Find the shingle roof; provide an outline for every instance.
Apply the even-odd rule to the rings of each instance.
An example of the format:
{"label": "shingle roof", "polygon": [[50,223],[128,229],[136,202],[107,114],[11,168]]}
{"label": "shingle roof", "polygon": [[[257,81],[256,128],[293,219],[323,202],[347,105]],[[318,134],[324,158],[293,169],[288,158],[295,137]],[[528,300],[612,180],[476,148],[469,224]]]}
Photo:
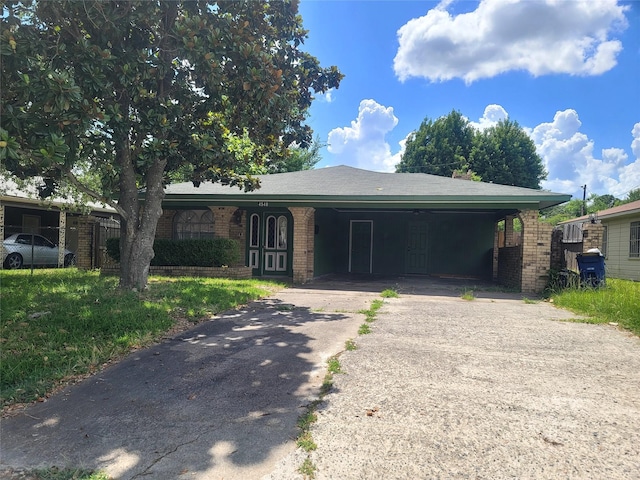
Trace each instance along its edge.
{"label": "shingle roof", "polygon": [[[597,212],[598,219],[603,219],[636,213],[640,213],[640,200],[621,205],[608,209],[602,210]],[[560,222],[560,224],[573,223],[579,223],[591,220],[591,214]]]}
{"label": "shingle roof", "polygon": [[389,202],[423,202],[440,203],[447,201],[470,203],[488,201],[537,203],[542,208],[567,201],[572,197],[566,195],[525,188],[464,180],[418,173],[385,173],[369,171],[346,166],[338,166],[319,169],[259,176],[261,188],[251,192],[244,192],[237,188],[204,181],[199,187],[194,187],[191,182],[168,185],[165,190],[167,201],[191,198],[207,199],[212,200],[221,196],[248,199],[262,199],[303,202],[307,203],[318,202],[374,202],[379,204]]}

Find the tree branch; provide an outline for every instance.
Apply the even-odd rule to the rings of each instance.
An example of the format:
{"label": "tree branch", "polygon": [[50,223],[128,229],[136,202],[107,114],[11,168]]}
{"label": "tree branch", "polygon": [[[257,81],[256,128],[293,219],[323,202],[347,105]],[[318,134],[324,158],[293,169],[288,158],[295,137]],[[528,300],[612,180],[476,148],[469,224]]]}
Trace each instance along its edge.
{"label": "tree branch", "polygon": [[106,198],[102,195],[99,194],[85,185],[69,170],[65,170],[64,173],[65,178],[79,191],[87,195],[97,201],[107,205],[115,209],[123,218],[127,219],[127,212],[115,202]]}

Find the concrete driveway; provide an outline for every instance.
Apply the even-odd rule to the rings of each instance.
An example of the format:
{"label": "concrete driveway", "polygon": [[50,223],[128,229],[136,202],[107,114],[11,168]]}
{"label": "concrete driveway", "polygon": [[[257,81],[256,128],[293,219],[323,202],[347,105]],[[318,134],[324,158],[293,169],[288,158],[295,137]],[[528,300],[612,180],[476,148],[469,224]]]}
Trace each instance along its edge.
{"label": "concrete driveway", "polygon": [[[461,290],[474,288],[475,282],[421,278],[381,279],[373,282],[334,278],[297,289],[288,289],[236,312],[230,312],[149,350],[137,352],[125,361],[11,418],[2,419],[2,467],[71,466],[104,469],[115,478],[271,479],[302,479],[297,469],[307,454],[295,449],[296,419],[319,390],[328,357],[342,350],[346,339],[357,337],[358,350],[343,353],[339,359],[346,373],[335,376],[335,390],[326,396],[312,433],[319,449],[310,456],[317,467],[317,479],[547,478],[640,479],[640,340],[609,325],[593,325],[565,322],[574,315],[542,302],[526,304],[519,295],[476,289],[473,302],[460,299]],[[400,298],[386,300],[370,335],[356,336],[364,317],[358,313],[389,286],[400,290]]]}
{"label": "concrete driveway", "polygon": [[68,466],[104,470],[116,479],[165,479],[176,478],[199,479],[256,479],[272,471],[280,459],[295,450],[296,420],[312,400],[316,399],[326,371],[326,359],[344,349],[346,339],[355,337],[364,316],[355,312],[368,307],[379,292],[346,292],[309,289],[284,289],[274,296],[217,317],[152,348],[136,352],[123,361],[39,404],[33,405],[15,416],[2,419],[0,469],[5,478],[12,478],[7,468],[62,467]]}
{"label": "concrete driveway", "polygon": [[[461,300],[457,289],[414,282],[400,282],[401,298],[387,300],[373,327],[373,333],[358,338],[358,350],[346,352],[340,357],[345,374],[336,376],[334,392],[327,395],[312,433],[319,448],[310,456],[317,467],[317,480],[332,479],[636,479],[640,479],[640,340],[614,326],[566,322],[575,316],[544,302],[530,303],[515,295],[478,292],[475,301]],[[285,469],[274,473],[271,479],[287,478]]]}

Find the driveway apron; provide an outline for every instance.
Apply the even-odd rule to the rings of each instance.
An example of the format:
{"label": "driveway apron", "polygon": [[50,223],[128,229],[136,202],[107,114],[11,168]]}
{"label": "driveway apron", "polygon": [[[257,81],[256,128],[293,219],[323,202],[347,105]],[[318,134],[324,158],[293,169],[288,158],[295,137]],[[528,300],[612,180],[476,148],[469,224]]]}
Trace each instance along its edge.
{"label": "driveway apron", "polygon": [[296,420],[317,395],[325,374],[327,358],[344,349],[345,341],[355,337],[364,316],[357,311],[368,307],[379,292],[346,292],[299,289],[284,289],[272,297],[224,314],[151,348],[135,352],[123,361],[76,385],[67,388],[43,403],[32,405],[16,415],[2,419],[0,468],[71,467],[103,470],[116,479],[159,479],[178,478],[201,479],[255,479],[271,472],[278,461],[295,450]]}
{"label": "driveway apron", "polygon": [[[544,302],[531,303],[512,295],[476,292],[476,300],[464,301],[458,292],[442,290],[438,296],[430,295],[416,284],[404,285],[399,298],[387,299],[368,335],[358,337],[358,350],[345,352],[340,358],[344,374],[335,376],[335,391],[327,395],[311,433],[319,447],[311,456],[318,480],[381,479],[640,479],[640,339],[612,326],[569,322],[575,316]],[[275,472],[271,479],[286,478],[281,472]]]}

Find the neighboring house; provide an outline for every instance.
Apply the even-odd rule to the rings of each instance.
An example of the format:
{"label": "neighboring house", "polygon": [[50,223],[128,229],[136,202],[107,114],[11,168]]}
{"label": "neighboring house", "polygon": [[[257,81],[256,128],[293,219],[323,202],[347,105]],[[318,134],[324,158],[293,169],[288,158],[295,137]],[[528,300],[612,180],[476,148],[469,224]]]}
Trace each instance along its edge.
{"label": "neighboring house", "polygon": [[104,226],[117,226],[117,215],[114,209],[101,205],[93,204],[83,207],[87,211],[82,212],[68,199],[54,199],[44,200],[39,198],[34,188],[20,189],[14,182],[0,177],[0,238],[4,239],[15,233],[35,233],[40,234],[59,246],[59,266],[64,264],[64,248],[76,253],[76,264],[82,268],[95,268],[100,266],[102,255],[100,247]]}
{"label": "neighboring house", "polygon": [[599,247],[605,257],[606,267],[606,275],[613,278],[617,278],[640,281],[640,200],[622,205],[559,223],[565,231],[565,236],[581,237],[584,226],[594,223],[602,225],[603,229],[602,241]]}
{"label": "neighboring house", "polygon": [[[197,188],[190,182],[166,186],[163,207],[164,213],[158,224],[158,238],[205,238],[215,236],[238,239],[243,253],[245,265],[252,268],[254,276],[276,276],[291,277],[295,283],[303,283],[319,276],[332,273],[395,275],[438,275],[491,279],[526,292],[541,291],[546,284],[550,261],[551,226],[538,222],[538,210],[568,201],[571,195],[414,173],[379,173],[344,166],[260,176],[261,189],[246,193],[237,188],[204,182]],[[513,220],[519,217],[523,227],[521,245],[510,243],[513,236]],[[505,245],[498,245],[497,223],[506,218]]]}

